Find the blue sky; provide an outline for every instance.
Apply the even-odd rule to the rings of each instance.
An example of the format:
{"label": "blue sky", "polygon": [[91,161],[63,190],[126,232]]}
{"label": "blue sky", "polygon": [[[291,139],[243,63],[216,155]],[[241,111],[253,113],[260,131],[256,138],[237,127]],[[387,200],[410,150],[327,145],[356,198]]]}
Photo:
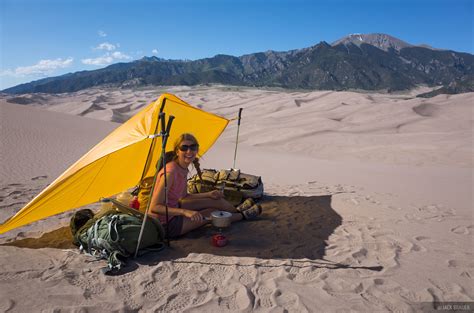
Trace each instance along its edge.
{"label": "blue sky", "polygon": [[42,78],[83,70],[93,70],[118,62],[129,62],[142,57],[155,55],[167,59],[197,59],[222,54],[239,55],[269,50],[283,51],[308,47],[323,41],[330,43],[350,33],[386,33],[412,44],[428,44],[434,47],[474,53],[473,40],[474,13],[472,0],[370,0],[363,1],[347,0],[306,1],[300,0],[260,0],[248,1],[226,0],[148,0],[122,1],[98,0],[0,0],[0,89]]}

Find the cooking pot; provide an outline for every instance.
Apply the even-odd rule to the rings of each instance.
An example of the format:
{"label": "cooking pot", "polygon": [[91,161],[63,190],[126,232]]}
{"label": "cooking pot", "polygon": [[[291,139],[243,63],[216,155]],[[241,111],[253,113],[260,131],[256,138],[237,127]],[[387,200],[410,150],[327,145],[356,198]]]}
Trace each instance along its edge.
{"label": "cooking pot", "polygon": [[224,211],[213,211],[210,216],[211,217],[206,219],[212,221],[212,225],[217,228],[225,228],[230,226],[232,214],[228,212]]}

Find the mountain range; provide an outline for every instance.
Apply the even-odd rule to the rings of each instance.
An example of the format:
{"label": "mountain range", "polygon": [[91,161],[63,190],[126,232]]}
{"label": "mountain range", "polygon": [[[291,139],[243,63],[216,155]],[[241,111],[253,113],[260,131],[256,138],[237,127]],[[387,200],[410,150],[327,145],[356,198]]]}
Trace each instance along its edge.
{"label": "mountain range", "polygon": [[[409,89],[421,84],[432,86],[440,86],[438,93],[457,93],[474,91],[474,58],[472,54],[432,48],[425,45],[413,45],[386,34],[351,34],[330,44],[323,41],[311,47],[283,52],[269,51],[249,54],[238,57],[220,54],[213,57],[196,60],[167,60],[154,57],[147,57],[127,63],[117,63],[98,70],[82,71],[43,79],[19,85],[3,90],[3,92],[15,94],[32,93],[57,93],[72,92],[91,87],[109,85],[124,87],[151,85],[193,85],[214,83],[241,86],[264,87],[274,87],[315,90],[380,90],[395,91]],[[437,94],[435,89],[434,93],[422,95],[428,97]]]}

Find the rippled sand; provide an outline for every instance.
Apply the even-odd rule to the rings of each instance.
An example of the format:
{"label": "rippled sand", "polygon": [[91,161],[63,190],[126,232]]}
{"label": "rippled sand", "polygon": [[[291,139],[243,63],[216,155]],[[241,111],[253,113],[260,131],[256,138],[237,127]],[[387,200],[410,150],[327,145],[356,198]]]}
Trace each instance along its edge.
{"label": "rippled sand", "polygon": [[[474,273],[473,251],[474,223],[472,215],[473,167],[473,94],[443,95],[428,99],[414,97],[420,90],[399,94],[318,91],[314,92],[264,90],[221,86],[142,88],[140,89],[90,89],[70,94],[51,95],[0,96],[1,134],[0,221],[9,218],[58,175],[109,132],[163,92],[172,92],[194,105],[229,118],[235,117],[240,107],[244,107],[236,164],[242,171],[262,175],[265,185],[264,213],[257,221],[236,223],[226,232],[231,243],[223,248],[215,248],[208,243],[215,230],[208,226],[171,243],[172,247],[158,254],[131,260],[125,274],[113,277],[103,276],[99,270],[104,264],[78,252],[71,244],[68,226],[70,212],[16,229],[0,236],[0,279],[0,309],[21,312],[34,310],[89,311],[187,311],[212,312],[235,311],[250,312],[361,311],[414,311],[420,302],[474,300],[472,280]],[[233,121],[203,160],[203,167],[230,168],[233,162],[236,126]]]}

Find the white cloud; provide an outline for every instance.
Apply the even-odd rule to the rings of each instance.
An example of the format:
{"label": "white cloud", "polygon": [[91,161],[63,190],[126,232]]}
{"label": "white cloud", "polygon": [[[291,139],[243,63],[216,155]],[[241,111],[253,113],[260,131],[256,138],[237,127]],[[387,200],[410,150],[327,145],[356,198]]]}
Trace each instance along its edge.
{"label": "white cloud", "polygon": [[108,55],[105,55],[97,58],[93,58],[83,59],[81,60],[83,64],[90,65],[105,65],[109,64],[113,62],[113,58],[112,57]]}
{"label": "white cloud", "polygon": [[19,67],[13,70],[8,69],[0,73],[3,76],[7,76],[5,75],[12,76],[20,77],[33,76],[47,76],[56,70],[56,69],[69,67],[74,62],[72,57],[65,59],[60,58],[53,60],[40,60],[37,64],[29,66]]}
{"label": "white cloud", "polygon": [[107,35],[104,31],[100,30],[99,29],[98,34],[100,37],[107,37]]}
{"label": "white cloud", "polygon": [[97,66],[107,65],[112,63],[117,60],[126,60],[131,59],[131,57],[119,51],[114,51],[116,52],[110,53],[108,52],[102,56],[95,58],[91,58],[83,59],[81,60],[83,64],[90,65],[99,65]]}
{"label": "white cloud", "polygon": [[111,54],[114,59],[120,60],[127,59],[131,59],[131,57],[121,52],[117,51]]}
{"label": "white cloud", "polygon": [[98,44],[100,45],[94,48],[96,50],[101,50],[112,51],[116,49],[117,47],[116,45],[106,42],[100,44]]}
{"label": "white cloud", "polygon": [[152,54],[158,54],[158,50],[157,49],[153,49],[152,52]]}

